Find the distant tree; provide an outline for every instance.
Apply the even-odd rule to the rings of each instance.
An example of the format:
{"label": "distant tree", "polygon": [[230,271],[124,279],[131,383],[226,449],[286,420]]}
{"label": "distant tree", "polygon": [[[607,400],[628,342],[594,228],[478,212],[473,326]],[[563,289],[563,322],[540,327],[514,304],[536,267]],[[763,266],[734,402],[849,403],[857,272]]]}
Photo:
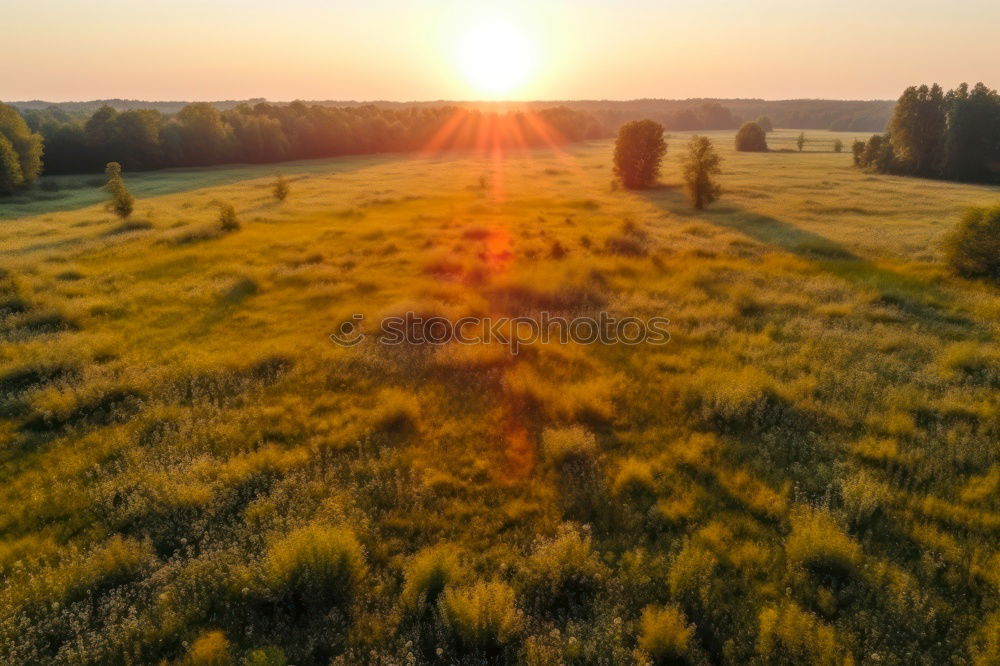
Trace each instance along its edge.
{"label": "distant tree", "polygon": [[796,141],[796,144],[799,152],[802,152],[807,141],[804,133],[800,133]]}
{"label": "distant tree", "polygon": [[241,225],[237,217],[235,209],[231,204],[225,203],[219,203],[220,212],[218,219],[221,229],[226,232],[235,231],[240,229]]}
{"label": "distant tree", "polygon": [[0,137],[2,145],[0,149],[0,192],[9,194],[29,186],[40,176],[42,168],[42,159],[43,141],[41,135],[32,132],[25,120],[15,108],[0,103]]}
{"label": "distant tree", "polygon": [[773,123],[770,117],[765,115],[766,116],[760,116],[755,122],[766,132],[764,133],[769,133],[774,131]]}
{"label": "distant tree", "polygon": [[738,131],[735,138],[735,147],[737,151],[744,152],[766,152],[768,149],[765,130],[756,122],[747,122],[742,125]]}
{"label": "distant tree", "polygon": [[862,161],[866,147],[866,142],[856,139],[852,144],[852,153],[854,166],[859,167],[863,166]]}
{"label": "distant tree", "polygon": [[692,137],[687,147],[687,153],[683,165],[683,171],[686,188],[693,207],[699,209],[717,200],[721,192],[720,188],[712,177],[721,172],[720,164],[721,160],[708,137],[696,135]]}
{"label": "distant tree", "polygon": [[281,174],[277,174],[273,187],[273,197],[280,202],[284,201],[288,196],[290,189],[288,182]]}
{"label": "distant tree", "polygon": [[976,208],[968,211],[952,234],[945,240],[945,253],[948,264],[959,275],[972,278],[986,278],[1000,282],[1000,205],[989,208]]}
{"label": "distant tree", "polygon": [[889,134],[897,165],[901,172],[925,176],[938,175],[941,170],[944,151],[946,123],[946,107],[944,93],[941,87],[935,84],[929,88],[925,85],[908,87],[897,102],[889,127]]}
{"label": "distant tree", "polygon": [[841,153],[843,150],[843,141],[839,139],[836,139],[833,144],[833,149],[835,153]]}
{"label": "distant tree", "polygon": [[103,188],[112,197],[107,208],[124,220],[130,216],[134,207],[134,198],[127,190],[122,177],[121,165],[116,162],[109,162],[106,167],[107,180]]}
{"label": "distant tree", "polygon": [[651,119],[627,122],[619,130],[614,153],[614,171],[626,188],[636,189],[653,185],[659,175],[661,162],[667,150],[663,126]]}

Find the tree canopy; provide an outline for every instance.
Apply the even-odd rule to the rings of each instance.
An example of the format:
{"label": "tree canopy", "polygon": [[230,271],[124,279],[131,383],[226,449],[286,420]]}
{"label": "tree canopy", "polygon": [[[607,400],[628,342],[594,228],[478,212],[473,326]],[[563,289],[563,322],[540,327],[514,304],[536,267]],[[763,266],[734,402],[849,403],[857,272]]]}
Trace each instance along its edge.
{"label": "tree canopy", "polygon": [[768,149],[765,130],[755,122],[747,122],[742,125],[736,134],[735,143],[736,150],[742,152],[766,152]]}
{"label": "tree canopy", "polygon": [[653,185],[659,176],[661,161],[667,150],[663,126],[655,121],[647,119],[628,122],[619,129],[614,152],[614,164],[615,174],[619,177],[626,188],[636,189]]}
{"label": "tree canopy", "polygon": [[17,110],[9,106],[0,104],[0,193],[11,194],[33,183],[41,175],[42,165],[42,138],[39,134],[32,132],[24,119]]}

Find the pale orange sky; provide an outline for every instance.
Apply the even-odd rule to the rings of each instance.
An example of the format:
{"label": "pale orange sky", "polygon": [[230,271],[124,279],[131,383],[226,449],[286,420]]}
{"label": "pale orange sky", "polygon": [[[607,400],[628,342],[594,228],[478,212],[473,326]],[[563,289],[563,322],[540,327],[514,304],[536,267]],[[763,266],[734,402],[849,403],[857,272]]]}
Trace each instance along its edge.
{"label": "pale orange sky", "polygon": [[211,0],[110,0],[100,3],[82,0],[13,0],[3,9],[4,37],[0,44],[0,101],[39,99],[54,101],[124,98],[153,100],[292,99],[389,100],[484,99],[627,99],[645,97],[896,98],[907,84],[937,81],[949,88],[964,80],[1000,87],[1000,2],[957,0],[945,4],[923,0],[847,0],[819,3],[793,0],[599,3],[546,1],[490,3],[431,1]]}

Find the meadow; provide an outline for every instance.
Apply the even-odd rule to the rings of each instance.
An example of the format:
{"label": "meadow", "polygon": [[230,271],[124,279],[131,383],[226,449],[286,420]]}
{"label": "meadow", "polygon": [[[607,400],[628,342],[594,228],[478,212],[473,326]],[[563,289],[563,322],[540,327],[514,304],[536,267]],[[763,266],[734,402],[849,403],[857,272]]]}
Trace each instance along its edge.
{"label": "meadow", "polygon": [[[610,140],[495,154],[389,155],[124,175],[138,202],[124,224],[106,211],[92,177],[48,176],[43,191],[0,204],[0,660],[5,663],[515,663],[987,664],[1000,662],[1000,459],[1000,289],[951,276],[942,263],[940,243],[967,206],[997,204],[1000,189],[867,173],[852,166],[850,133],[807,131],[805,153],[793,152],[797,129],[769,134],[771,153],[735,153],[730,132],[709,132],[723,156],[722,199],[704,211],[692,211],[681,188],[682,134],[673,134],[659,187],[634,193],[612,186]],[[386,348],[371,336],[355,348],[338,347],[327,336],[358,312],[367,326],[389,313],[536,315],[542,311],[669,317],[669,345],[531,345],[515,356],[499,345]],[[216,222],[219,202],[233,204],[242,227],[223,233]],[[290,195],[281,203],[271,196],[275,171],[289,179]]]}

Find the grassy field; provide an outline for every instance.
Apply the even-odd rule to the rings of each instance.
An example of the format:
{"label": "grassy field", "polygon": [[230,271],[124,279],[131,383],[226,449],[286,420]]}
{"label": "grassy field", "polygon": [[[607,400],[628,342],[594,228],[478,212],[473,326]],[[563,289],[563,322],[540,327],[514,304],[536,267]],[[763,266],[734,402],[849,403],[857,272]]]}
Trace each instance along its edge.
{"label": "grassy field", "polygon": [[[867,174],[851,167],[850,135],[807,131],[806,153],[735,154],[730,133],[712,133],[724,157],[721,201],[702,213],[690,210],[679,184],[683,136],[672,137],[660,188],[636,193],[613,188],[609,141],[510,155],[381,156],[281,165],[292,192],[282,204],[270,196],[274,165],[125,175],[139,199],[132,220],[124,225],[105,212],[87,179],[54,177],[49,193],[0,205],[0,662],[375,663],[662,663],[986,664],[1000,661],[1000,460],[1000,290],[948,276],[939,244],[965,207],[998,203],[1000,189]],[[367,325],[388,312],[530,315],[545,311],[669,317],[672,342],[666,346],[533,345],[514,357],[498,345],[386,348],[373,340],[345,349],[327,339],[340,322],[362,312]],[[229,234],[217,230],[218,201],[234,204],[243,228]],[[772,148],[793,147],[797,130],[770,134]]]}

